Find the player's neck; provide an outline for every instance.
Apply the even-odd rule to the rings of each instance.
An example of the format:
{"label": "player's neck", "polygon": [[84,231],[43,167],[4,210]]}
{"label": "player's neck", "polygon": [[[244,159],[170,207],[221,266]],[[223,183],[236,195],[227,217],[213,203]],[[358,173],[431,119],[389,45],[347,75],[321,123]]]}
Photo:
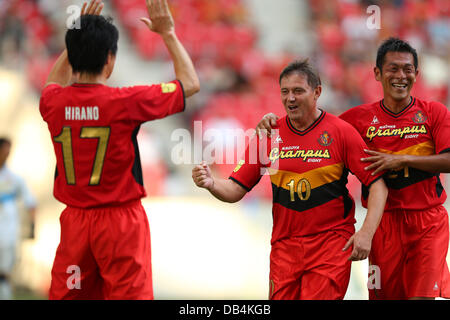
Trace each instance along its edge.
{"label": "player's neck", "polygon": [[385,107],[389,110],[394,113],[398,113],[400,112],[411,103],[412,96],[409,96],[404,99],[400,100],[395,100],[388,96],[384,98],[383,103]]}
{"label": "player's neck", "polygon": [[315,111],[309,114],[307,114],[303,117],[297,119],[293,119],[289,118],[290,121],[294,128],[300,131],[303,131],[307,129],[319,118],[322,113],[322,111],[318,109],[315,109]]}
{"label": "player's neck", "polygon": [[76,83],[85,84],[105,84],[107,79],[105,78],[103,74],[99,74],[95,75],[84,73],[82,73],[77,77],[76,82]]}

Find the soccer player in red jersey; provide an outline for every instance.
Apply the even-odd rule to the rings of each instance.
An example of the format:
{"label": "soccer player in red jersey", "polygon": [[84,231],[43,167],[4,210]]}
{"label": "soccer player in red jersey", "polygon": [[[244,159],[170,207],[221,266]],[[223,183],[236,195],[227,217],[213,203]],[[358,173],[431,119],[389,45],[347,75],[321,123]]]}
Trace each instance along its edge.
{"label": "soccer player in red jersey", "polygon": [[[450,113],[444,105],[438,102],[421,100],[411,96],[410,92],[418,74],[418,59],[416,51],[406,42],[396,38],[389,38],[379,47],[374,71],[376,80],[381,81],[384,96],[381,101],[357,106],[343,113],[340,118],[350,123],[356,128],[371,150],[366,151],[370,156],[363,157],[362,161],[373,163],[367,166],[367,170],[374,170],[373,175],[384,171],[384,179],[389,189],[389,193],[384,214],[372,242],[372,249],[369,256],[374,283],[369,283],[369,299],[433,299],[437,297],[450,298],[450,278],[446,259],[449,241],[449,227],[448,214],[443,205],[447,197],[440,180],[439,173],[450,173]],[[258,130],[265,129],[270,130],[270,122],[275,122],[277,117],[271,114],[258,124]],[[362,196],[362,204],[367,207],[367,190],[363,185]]]}
{"label": "soccer player in red jersey", "polygon": [[[271,243],[269,299],[344,299],[350,276],[351,260],[361,260],[366,258],[370,250],[372,238],[382,215],[387,195],[387,189],[382,179],[371,174],[360,160],[367,146],[353,127],[340,119],[318,108],[316,104],[321,92],[320,79],[306,60],[288,65],[280,75],[281,96],[287,115],[277,122],[277,133],[273,140],[253,138],[246,150],[245,155],[228,179],[214,178],[208,166],[204,163],[195,167],[192,174],[194,181],[198,187],[206,188],[214,197],[226,202],[237,202],[258,183],[266,170],[270,175],[273,192],[273,229]],[[354,202],[346,187],[348,171],[353,172],[370,191],[368,202],[368,213],[361,229],[355,233]],[[353,245],[351,254],[345,251]]]}
{"label": "soccer player in red jersey", "polygon": [[416,51],[408,43],[396,38],[390,38],[379,47],[376,65],[374,69],[376,80],[382,83],[384,98],[380,101],[355,107],[343,113],[340,117],[353,125],[364,139],[371,150],[366,152],[371,156],[362,160],[371,163],[367,168],[377,173],[386,170],[384,178],[389,189],[387,204],[380,226],[374,237],[372,250],[369,259],[371,265],[379,266],[381,285],[369,288],[370,299],[420,299],[440,297],[450,298],[450,276],[446,260],[449,241],[449,227],[448,214],[443,205],[447,197],[440,180],[440,172],[450,172],[450,112],[442,103],[422,100],[411,96],[410,92],[418,74],[418,59]]}
{"label": "soccer player in red jersey", "polygon": [[[184,110],[186,98],[199,91],[199,81],[191,60],[175,33],[173,20],[166,0],[147,0],[148,18],[141,19],[151,31],[158,33],[162,38],[173,60],[177,80],[156,85],[115,88],[105,85],[113,70],[117,48],[118,31],[110,21],[100,15],[104,4],[93,0],[83,6],[78,28],[69,29],[66,34],[66,49],[54,65],[42,94],[40,102],[40,112],[48,127],[54,147],[57,163],[54,185],[54,197],[68,206],[60,216],[61,237],[53,265],[49,299],[153,299],[150,235],[148,220],[140,199],[146,196],[143,186],[139,152],[136,138],[141,124],[147,121],[159,119]],[[77,79],[75,83],[68,85],[73,76]]]}

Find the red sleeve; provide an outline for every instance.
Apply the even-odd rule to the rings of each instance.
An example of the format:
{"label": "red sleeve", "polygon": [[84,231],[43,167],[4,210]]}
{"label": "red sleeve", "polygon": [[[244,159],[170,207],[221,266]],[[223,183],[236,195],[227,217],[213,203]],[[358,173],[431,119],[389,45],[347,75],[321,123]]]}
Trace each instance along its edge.
{"label": "red sleeve", "polygon": [[432,111],[431,132],[435,146],[435,150],[436,154],[446,152],[450,152],[450,112],[443,104],[436,102],[432,102]]}
{"label": "red sleeve", "polygon": [[42,91],[40,100],[40,104],[39,106],[40,112],[43,117],[47,114],[48,110],[48,104],[47,102],[49,98],[53,96],[58,92],[64,88],[58,84],[54,83],[46,86]]}
{"label": "red sleeve", "polygon": [[364,185],[368,187],[376,180],[381,177],[383,172],[377,175],[373,176],[370,174],[375,170],[364,170],[369,164],[361,161],[361,159],[370,156],[364,152],[364,149],[369,149],[364,141],[360,135],[353,126],[345,122],[344,129],[345,127],[344,133],[342,136],[344,147],[343,156],[345,167],[349,169],[360,181]]}
{"label": "red sleeve", "polygon": [[126,99],[126,106],[130,116],[133,121],[142,122],[163,118],[179,112],[184,111],[185,105],[185,98],[182,83],[178,80],[167,83],[162,83],[157,85],[147,86],[137,86],[122,88],[121,90]]}
{"label": "red sleeve", "polygon": [[[252,139],[251,139],[246,149],[245,153],[231,174],[229,178],[240,185],[245,189],[249,191],[259,182],[263,175],[265,170],[264,167],[267,165],[268,161],[266,144],[261,143],[261,140],[256,136]],[[271,140],[267,139],[263,141],[267,142]]]}
{"label": "red sleeve", "polygon": [[358,130],[357,121],[355,121],[359,118],[355,112],[354,108],[353,108],[346,111],[339,116],[339,118],[350,124]]}

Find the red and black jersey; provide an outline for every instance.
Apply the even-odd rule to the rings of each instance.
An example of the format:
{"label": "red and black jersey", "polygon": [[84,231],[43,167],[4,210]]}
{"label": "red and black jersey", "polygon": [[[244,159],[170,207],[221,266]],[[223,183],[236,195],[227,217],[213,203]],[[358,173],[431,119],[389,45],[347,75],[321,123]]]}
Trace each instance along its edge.
{"label": "red and black jersey", "polygon": [[244,159],[240,161],[230,177],[234,181],[250,191],[266,171],[270,174],[273,193],[273,225],[272,242],[285,238],[310,235],[329,230],[344,231],[350,235],[354,232],[354,201],[346,188],[348,172],[354,173],[364,185],[368,186],[378,177],[372,176],[370,171],[363,170],[365,165],[359,160],[365,155],[364,150],[367,146],[354,128],[349,124],[332,115],[322,111],[320,116],[307,130],[299,131],[293,126],[287,116],[279,120],[276,127],[272,132],[272,139],[253,139],[247,148]]}
{"label": "red and black jersey", "polygon": [[[344,113],[339,117],[353,125],[364,139],[369,148],[373,150],[392,154],[431,155],[450,151],[450,111],[441,103],[422,100],[412,97],[410,103],[400,113],[394,113],[387,109],[382,100],[374,103],[357,106]],[[441,183],[439,173],[432,173],[406,167],[402,170],[386,172],[384,178],[389,189],[389,193],[386,205],[386,210],[402,209],[407,210],[424,210],[444,203],[446,199],[446,194]],[[365,206],[367,192],[363,186],[362,202]]]}
{"label": "red and black jersey", "polygon": [[53,83],[43,90],[40,102],[40,113],[48,125],[56,156],[56,169],[54,185],[54,196],[61,202],[73,207],[86,208],[120,204],[146,196],[143,184],[139,152],[136,138],[141,124],[146,121],[159,119],[184,110],[185,100],[181,81],[172,82],[149,86],[139,86],[120,88],[114,88],[100,84],[74,84],[65,88]]}

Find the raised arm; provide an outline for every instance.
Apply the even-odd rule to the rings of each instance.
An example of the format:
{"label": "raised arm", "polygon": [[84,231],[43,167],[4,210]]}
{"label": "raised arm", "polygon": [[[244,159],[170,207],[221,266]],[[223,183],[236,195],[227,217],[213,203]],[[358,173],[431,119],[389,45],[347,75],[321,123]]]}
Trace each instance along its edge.
{"label": "raised arm", "polygon": [[160,35],[166,46],[173,61],[176,78],[182,82],[186,98],[187,97],[191,96],[200,90],[200,83],[191,59],[189,55],[179,40],[175,32],[174,22],[166,0],[146,0],[149,18],[141,18],[140,20],[146,24],[150,30]]}
{"label": "raised arm", "polygon": [[213,196],[222,201],[225,202],[233,203],[241,200],[247,191],[242,187],[240,185],[229,179],[224,179],[214,178],[211,173],[209,166],[203,163],[194,167],[192,171],[192,177],[195,183],[198,187],[207,189]]}
{"label": "raised arm", "polygon": [[50,72],[44,87],[53,84],[58,84],[62,86],[67,86],[72,78],[72,69],[69,63],[68,57],[67,50],[64,50],[62,54],[58,58],[52,68]]}
{"label": "raised arm", "polygon": [[[52,68],[47,79],[45,86],[56,83],[62,86],[67,86],[72,78],[72,68],[69,63],[67,50],[65,49],[61,55],[58,58]],[[91,0],[88,7],[86,2],[84,3],[81,11],[81,15],[87,14],[96,15],[100,15],[104,5],[101,0]]]}

